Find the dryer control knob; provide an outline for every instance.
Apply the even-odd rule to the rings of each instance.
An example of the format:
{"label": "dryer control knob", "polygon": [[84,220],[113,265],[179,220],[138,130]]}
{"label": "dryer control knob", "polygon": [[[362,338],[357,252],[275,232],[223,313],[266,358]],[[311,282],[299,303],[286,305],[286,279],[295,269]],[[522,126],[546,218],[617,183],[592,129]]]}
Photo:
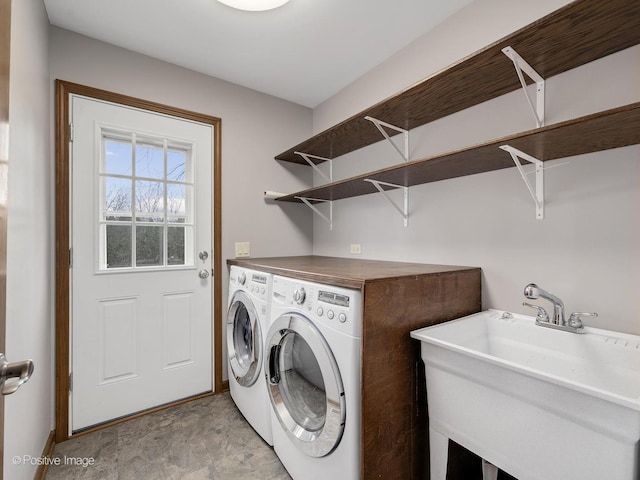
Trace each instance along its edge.
{"label": "dryer control knob", "polygon": [[238,283],[241,285],[245,285],[246,281],[246,274],[244,273],[240,273],[240,274],[238,277]]}
{"label": "dryer control knob", "polygon": [[294,291],[293,297],[295,302],[300,305],[304,303],[306,296],[305,288],[301,287]]}
{"label": "dryer control knob", "polygon": [[338,317],[338,318],[341,323],[345,323],[347,319],[347,317],[345,313],[340,313]]}
{"label": "dryer control knob", "polygon": [[327,316],[329,319],[333,319],[334,317],[334,312],[332,310],[328,310],[327,315]]}

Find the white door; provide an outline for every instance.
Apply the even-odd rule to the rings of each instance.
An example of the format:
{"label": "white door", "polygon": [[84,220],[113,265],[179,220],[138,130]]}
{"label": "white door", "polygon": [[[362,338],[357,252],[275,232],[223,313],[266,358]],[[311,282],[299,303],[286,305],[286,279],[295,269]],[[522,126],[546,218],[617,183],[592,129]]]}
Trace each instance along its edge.
{"label": "white door", "polygon": [[71,156],[71,296],[72,363],[71,426],[73,431],[180,399],[212,390],[212,284],[211,277],[212,223],[212,126],[78,96],[71,96],[72,137]]}

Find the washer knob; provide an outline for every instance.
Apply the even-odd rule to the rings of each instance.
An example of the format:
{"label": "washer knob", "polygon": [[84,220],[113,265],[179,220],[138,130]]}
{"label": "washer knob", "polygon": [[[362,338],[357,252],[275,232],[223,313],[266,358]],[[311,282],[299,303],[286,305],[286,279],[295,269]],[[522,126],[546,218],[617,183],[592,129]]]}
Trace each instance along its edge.
{"label": "washer knob", "polygon": [[305,288],[301,287],[294,291],[293,297],[295,302],[299,305],[303,304],[305,300],[306,296]]}
{"label": "washer knob", "polygon": [[327,315],[327,316],[329,319],[333,319],[334,317],[334,312],[332,310],[328,310]]}
{"label": "washer knob", "polygon": [[345,323],[347,319],[347,317],[345,313],[340,313],[338,318],[341,323]]}
{"label": "washer knob", "polygon": [[243,273],[240,273],[239,277],[238,275],[238,283],[241,285],[245,285],[246,281],[246,275],[243,271]]}

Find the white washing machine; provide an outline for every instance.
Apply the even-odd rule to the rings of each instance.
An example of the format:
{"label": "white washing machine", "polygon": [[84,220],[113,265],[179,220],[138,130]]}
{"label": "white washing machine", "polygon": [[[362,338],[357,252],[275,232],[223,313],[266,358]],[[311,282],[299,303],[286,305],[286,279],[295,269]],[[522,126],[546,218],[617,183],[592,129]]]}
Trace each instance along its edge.
{"label": "white washing machine", "polygon": [[359,480],[361,469],[360,441],[361,431],[361,370],[362,304],[360,291],[311,283],[274,275],[271,308],[271,324],[267,335],[265,369],[271,407],[274,450],[294,480]]}
{"label": "white washing machine", "polygon": [[264,349],[269,320],[269,304],[271,296],[272,275],[232,265],[230,271],[228,312],[227,317],[227,345],[229,372],[229,384],[231,396],[238,408],[254,429],[269,445],[273,445],[271,423],[271,409],[264,377]]}

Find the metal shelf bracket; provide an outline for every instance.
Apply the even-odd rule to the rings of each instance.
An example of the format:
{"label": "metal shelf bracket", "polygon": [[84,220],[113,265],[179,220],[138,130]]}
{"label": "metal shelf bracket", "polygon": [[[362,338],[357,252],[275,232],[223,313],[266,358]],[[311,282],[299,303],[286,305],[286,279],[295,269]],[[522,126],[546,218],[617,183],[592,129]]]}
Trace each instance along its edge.
{"label": "metal shelf bracket", "polygon": [[[381,133],[388,142],[389,142],[402,158],[405,162],[409,162],[409,131],[383,121],[377,119],[370,116],[364,116],[365,120],[371,121]],[[404,138],[404,154],[392,140],[388,134],[383,127],[402,133]]]}
{"label": "metal shelf bracket", "polygon": [[[310,198],[297,196],[293,197],[300,200],[306,205],[314,212],[329,224],[330,231],[332,230],[333,224],[333,201],[329,200]],[[321,202],[329,202],[329,218],[323,213],[314,205],[310,201]]]}
{"label": "metal shelf bracket", "polygon": [[[528,104],[535,119],[537,127],[544,126],[545,116],[545,81],[511,46],[507,46],[501,50],[512,61],[514,65]],[[526,88],[527,86],[522,73],[523,72],[536,83],[536,104],[535,109]]]}
{"label": "metal shelf bracket", "polygon": [[[373,184],[378,191],[383,194],[385,199],[402,215],[403,219],[403,223],[405,227],[408,226],[408,192],[409,188],[404,186],[371,179],[364,179],[364,181]],[[387,193],[381,186],[382,185],[388,186],[394,188],[399,188],[403,189],[403,208],[401,208],[391,199]]]}
{"label": "metal shelf bracket", "polygon": [[[536,219],[544,219],[544,171],[543,162],[509,145],[502,145],[499,148],[509,153],[511,156],[531,196],[535,203],[536,209]],[[520,158],[535,165],[535,191],[527,178],[520,160]]]}
{"label": "metal shelf bracket", "polygon": [[[330,183],[333,181],[333,176],[332,159],[327,158],[305,153],[297,151],[293,153],[300,156],[319,174],[327,181]],[[323,172],[311,159],[316,159],[328,162],[329,166],[329,175]]]}

